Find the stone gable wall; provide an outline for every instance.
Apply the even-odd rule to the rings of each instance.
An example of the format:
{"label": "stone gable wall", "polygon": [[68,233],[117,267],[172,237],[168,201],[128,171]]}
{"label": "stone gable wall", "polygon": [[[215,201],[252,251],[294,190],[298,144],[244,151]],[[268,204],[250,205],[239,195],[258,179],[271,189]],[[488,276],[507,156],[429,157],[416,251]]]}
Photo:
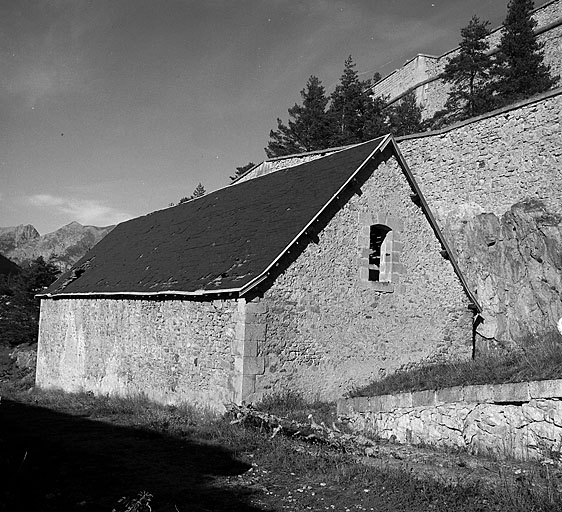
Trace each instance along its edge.
{"label": "stone gable wall", "polygon": [[355,431],[385,439],[393,439],[402,443],[421,444],[460,449],[466,449],[472,453],[520,459],[559,459],[561,455],[562,423],[562,380],[550,380],[494,385],[479,385],[379,396],[346,399],[338,401],[338,414],[349,418]]}
{"label": "stone gable wall", "polygon": [[[392,103],[398,99],[409,90],[414,90],[419,103],[423,108],[423,119],[432,117],[437,111],[442,109],[447,99],[450,86],[438,78],[451,58],[458,54],[459,49],[456,48],[440,56],[419,55],[408,61],[400,68],[386,76],[373,87],[373,96],[387,96]],[[544,62],[549,65],[553,76],[562,76],[562,0],[554,0],[536,9],[533,16],[537,22],[538,40],[543,46]],[[491,33],[488,39],[491,51],[497,48],[501,38],[502,26]]]}
{"label": "stone gable wall", "polygon": [[240,399],[239,382],[241,376],[243,352],[243,331],[237,326],[244,317],[244,303],[233,300],[198,302],[185,300],[90,299],[82,298],[42,300],[36,381],[38,386],[46,388],[60,388],[66,391],[90,391],[103,394],[131,395],[144,394],[149,398],[162,403],[175,403],[186,401],[194,404],[220,408],[224,403]]}
{"label": "stone gable wall", "polygon": [[[258,354],[264,358],[264,372],[255,377],[255,397],[288,389],[301,391],[310,398],[330,399],[340,396],[346,391],[412,362],[423,360],[469,358],[472,350],[472,315],[467,306],[469,302],[450,263],[440,255],[441,246],[422,211],[410,198],[412,191],[395,159],[380,164],[362,187],[362,194],[353,196],[320,233],[317,242],[311,242],[283,274],[278,277],[260,301],[261,309],[254,317],[257,324],[263,325],[257,345]],[[366,215],[396,228],[394,244],[400,244],[400,261],[393,262],[393,281],[389,289],[378,289],[362,279],[362,240]]]}

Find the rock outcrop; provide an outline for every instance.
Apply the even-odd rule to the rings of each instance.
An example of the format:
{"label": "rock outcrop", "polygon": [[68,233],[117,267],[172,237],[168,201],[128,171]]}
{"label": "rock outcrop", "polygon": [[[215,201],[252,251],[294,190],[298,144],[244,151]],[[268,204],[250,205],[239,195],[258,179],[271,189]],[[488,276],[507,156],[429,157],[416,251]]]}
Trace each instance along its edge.
{"label": "rock outcrop", "polygon": [[33,241],[39,238],[41,236],[32,225],[22,225],[7,227],[0,227],[0,253],[7,255],[16,248],[22,245]]}
{"label": "rock outcrop", "polygon": [[91,226],[84,226],[75,221],[53,232],[40,236],[33,226],[18,226],[14,228],[0,228],[0,251],[17,264],[21,264],[36,259],[40,256],[54,264],[63,271],[67,270],[91,248],[112,230],[114,226],[101,227]]}
{"label": "rock outcrop", "polygon": [[467,205],[447,213],[445,224],[445,231],[455,247],[459,263],[484,309],[483,315],[484,321],[477,329],[478,334],[487,340],[498,342],[502,345],[509,342],[521,343],[528,339],[555,331],[558,320],[562,317],[562,216],[549,212],[541,202],[530,199],[516,204],[501,217],[480,211],[476,205]]}

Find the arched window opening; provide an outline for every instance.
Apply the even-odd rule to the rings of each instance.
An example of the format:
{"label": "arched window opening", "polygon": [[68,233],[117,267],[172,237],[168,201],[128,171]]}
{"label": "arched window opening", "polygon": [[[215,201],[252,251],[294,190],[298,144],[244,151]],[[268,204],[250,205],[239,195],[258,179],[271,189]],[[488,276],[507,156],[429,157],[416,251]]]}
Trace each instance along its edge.
{"label": "arched window opening", "polygon": [[369,263],[369,281],[382,282],[386,282],[390,281],[391,270],[390,266],[392,251],[392,230],[387,226],[380,224],[370,225]]}

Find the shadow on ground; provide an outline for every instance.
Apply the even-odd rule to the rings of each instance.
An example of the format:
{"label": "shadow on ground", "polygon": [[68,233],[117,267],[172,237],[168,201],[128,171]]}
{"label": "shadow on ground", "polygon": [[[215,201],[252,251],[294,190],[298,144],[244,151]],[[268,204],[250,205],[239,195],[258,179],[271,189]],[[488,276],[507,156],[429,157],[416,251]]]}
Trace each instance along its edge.
{"label": "shadow on ground", "polygon": [[216,477],[232,476],[244,473],[250,466],[234,459],[232,453],[219,447],[166,436],[135,428],[121,427],[2,399],[0,416],[0,511],[105,511],[110,512],[122,496],[134,497],[141,491],[149,491],[154,497],[151,503],[153,512],[232,511],[254,511],[259,510],[246,504],[249,494],[225,487],[214,486]]}

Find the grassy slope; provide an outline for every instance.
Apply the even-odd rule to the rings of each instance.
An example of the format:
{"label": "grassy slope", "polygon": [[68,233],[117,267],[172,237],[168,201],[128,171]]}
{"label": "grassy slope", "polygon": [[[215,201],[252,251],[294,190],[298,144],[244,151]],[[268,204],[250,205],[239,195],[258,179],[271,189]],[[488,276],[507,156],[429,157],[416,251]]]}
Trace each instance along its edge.
{"label": "grassy slope", "polygon": [[366,386],[353,390],[350,396],[370,396],[397,393],[407,391],[417,391],[465,385],[490,384],[539,380],[562,379],[562,345],[560,336],[556,333],[539,342],[530,343],[519,349],[500,354],[493,354],[473,360],[426,365],[418,365],[398,371],[378,381],[373,382]]}
{"label": "grassy slope", "polygon": [[[158,406],[142,400],[124,400],[52,393],[4,391],[0,411],[1,462],[8,475],[0,492],[0,510],[50,510],[110,511],[121,496],[132,497],[145,490],[154,496],[151,506],[153,511],[351,510],[403,511],[436,510],[448,511],[523,510],[549,511],[562,510],[558,498],[537,497],[523,488],[510,492],[485,492],[473,485],[447,485],[431,480],[418,480],[408,472],[359,464],[351,456],[310,445],[232,424],[226,419],[186,407],[176,408]],[[271,400],[263,406],[272,412],[295,411],[298,418],[311,411],[315,418],[329,420],[334,407],[324,404],[311,408],[294,396],[280,401]]]}

